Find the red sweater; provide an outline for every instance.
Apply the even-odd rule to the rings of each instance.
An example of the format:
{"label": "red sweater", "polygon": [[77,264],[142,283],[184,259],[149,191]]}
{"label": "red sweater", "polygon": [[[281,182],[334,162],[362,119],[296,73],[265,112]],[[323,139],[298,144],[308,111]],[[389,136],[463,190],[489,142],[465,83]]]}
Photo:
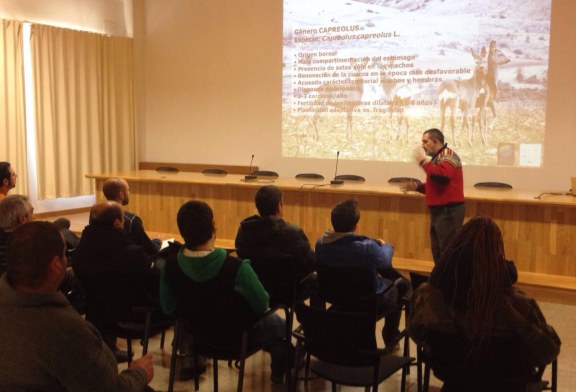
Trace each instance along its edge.
{"label": "red sweater", "polygon": [[426,205],[430,207],[433,206],[442,206],[452,204],[464,203],[463,182],[463,171],[461,161],[457,154],[445,145],[430,161],[423,164],[422,167],[427,176],[426,183],[423,183],[419,190],[426,195]]}

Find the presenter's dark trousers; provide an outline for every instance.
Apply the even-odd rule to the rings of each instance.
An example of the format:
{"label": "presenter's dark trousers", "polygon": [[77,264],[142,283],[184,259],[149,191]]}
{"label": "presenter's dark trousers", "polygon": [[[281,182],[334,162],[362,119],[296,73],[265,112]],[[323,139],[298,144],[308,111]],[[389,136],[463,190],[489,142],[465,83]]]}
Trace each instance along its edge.
{"label": "presenter's dark trousers", "polygon": [[429,207],[431,216],[430,233],[432,253],[435,265],[438,262],[442,253],[452,241],[456,237],[463,225],[465,211],[463,203],[461,204],[442,206],[433,206]]}

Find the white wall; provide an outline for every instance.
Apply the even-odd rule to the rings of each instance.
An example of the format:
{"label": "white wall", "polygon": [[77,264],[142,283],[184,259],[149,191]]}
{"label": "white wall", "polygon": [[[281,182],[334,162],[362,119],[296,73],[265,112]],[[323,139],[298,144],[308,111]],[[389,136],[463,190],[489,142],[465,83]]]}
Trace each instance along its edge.
{"label": "white wall", "polygon": [[[140,160],[150,161],[235,164],[249,164],[251,154],[255,154],[255,163],[263,169],[276,170],[287,177],[301,171],[316,171],[330,177],[334,170],[334,162],[319,160],[302,160],[281,158],[280,142],[281,125],[282,21],[282,0],[134,0],[134,10],[137,86],[139,148]],[[547,110],[547,138],[543,169],[465,167],[465,181],[469,186],[479,181],[495,180],[509,182],[517,188],[539,191],[567,191],[570,187],[570,176],[576,176],[576,168],[572,151],[576,146],[576,108],[573,97],[576,86],[576,57],[573,52],[576,45],[576,0],[553,0],[549,78],[549,104]],[[413,164],[349,161],[341,161],[339,172],[362,174],[371,180],[385,180],[392,176],[422,176],[420,170]],[[423,130],[413,130],[416,145]]]}

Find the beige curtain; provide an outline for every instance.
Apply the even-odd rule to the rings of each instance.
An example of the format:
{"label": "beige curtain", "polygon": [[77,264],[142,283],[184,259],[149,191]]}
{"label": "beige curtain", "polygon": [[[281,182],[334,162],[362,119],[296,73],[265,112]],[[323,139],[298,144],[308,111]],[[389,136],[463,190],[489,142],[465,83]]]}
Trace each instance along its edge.
{"label": "beige curtain", "polygon": [[28,194],[27,174],[25,114],[24,89],[22,49],[22,23],[18,21],[1,20],[2,26],[0,33],[0,141],[0,161],[9,161],[18,175],[16,187],[11,193]]}
{"label": "beige curtain", "polygon": [[31,25],[31,46],[35,93],[36,132],[38,165],[38,189],[39,199],[95,194],[93,182],[85,178],[85,174],[135,169],[135,137],[133,83],[133,58],[132,39],[115,37],[41,25]]}

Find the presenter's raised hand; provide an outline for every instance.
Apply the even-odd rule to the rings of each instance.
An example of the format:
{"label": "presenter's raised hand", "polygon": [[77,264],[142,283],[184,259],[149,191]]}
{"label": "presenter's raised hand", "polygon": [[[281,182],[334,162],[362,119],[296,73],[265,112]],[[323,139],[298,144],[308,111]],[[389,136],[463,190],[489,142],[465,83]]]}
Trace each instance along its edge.
{"label": "presenter's raised hand", "polygon": [[422,161],[427,159],[426,153],[422,147],[418,147],[414,149],[413,154],[414,161],[420,164]]}

